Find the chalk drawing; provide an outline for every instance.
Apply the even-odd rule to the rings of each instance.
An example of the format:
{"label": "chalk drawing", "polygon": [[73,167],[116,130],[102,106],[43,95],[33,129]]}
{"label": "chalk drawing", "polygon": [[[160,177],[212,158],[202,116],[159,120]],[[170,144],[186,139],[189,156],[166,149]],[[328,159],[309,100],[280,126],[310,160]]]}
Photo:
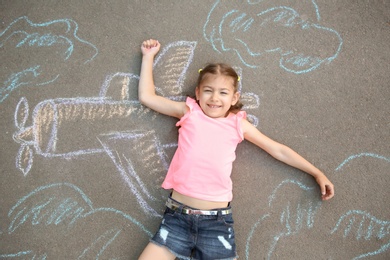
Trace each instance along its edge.
{"label": "chalk drawing", "polygon": [[[152,121],[156,118],[157,114],[141,105],[135,97],[129,97],[129,88],[137,89],[139,76],[128,73],[116,73],[107,77],[102,86],[98,97],[85,98],[81,97],[61,99],[61,98],[43,101],[36,106],[32,115],[33,125],[25,128],[26,119],[29,111],[27,100],[22,97],[15,112],[15,124],[18,130],[14,135],[14,140],[21,143],[20,151],[17,157],[17,167],[26,175],[29,171],[33,162],[32,151],[32,146],[36,153],[46,157],[54,157],[73,158],[80,155],[100,153],[105,152],[97,139],[98,135],[114,131],[128,131],[135,127],[133,122],[139,122],[141,118],[147,118]],[[181,62],[184,72],[192,60],[193,53],[196,43],[180,41],[167,46],[161,54],[169,53],[170,48],[178,49],[179,56],[174,50],[172,55],[166,55],[168,61],[173,58],[187,60],[187,63]],[[76,125],[84,124],[85,131],[79,131],[73,136],[75,140],[64,140],[60,138]],[[174,74],[171,67],[166,71],[171,77],[170,82],[158,81],[162,84],[171,84],[167,86],[168,91],[171,86],[175,86],[172,82],[173,75],[179,80],[183,79],[183,73],[177,68]],[[109,84],[120,79],[120,88],[115,84]],[[156,72],[163,69],[156,62]],[[166,77],[166,75],[156,73],[156,77]],[[161,62],[169,63],[160,58]],[[102,126],[109,127],[102,130]],[[80,147],[80,143],[83,143],[84,147]],[[163,94],[171,94],[167,91]]]}
{"label": "chalk drawing", "polygon": [[[2,80],[3,84],[0,88],[0,103],[4,101],[12,91],[23,86],[42,86],[52,83],[57,80],[61,73],[60,71],[53,71],[53,63],[58,64],[65,62],[72,56],[76,48],[86,47],[91,49],[90,56],[86,59],[84,63],[88,63],[94,59],[98,53],[97,47],[91,43],[83,39],[78,36],[78,24],[74,21],[70,19],[64,19],[54,20],[43,23],[35,23],[24,16],[16,19],[7,26],[0,34],[0,48],[6,48],[3,58],[4,60],[8,58],[9,62],[2,64],[2,70],[8,79]],[[16,68],[13,68],[14,61],[14,57],[19,57],[26,56],[26,58],[22,59],[24,68],[20,68],[19,62]],[[42,53],[44,53],[44,64],[36,64],[40,62]],[[18,72],[11,72],[17,68]],[[37,51],[42,50],[41,54]]]}
{"label": "chalk drawing", "polygon": [[[169,163],[169,159],[164,150],[164,146],[160,142],[160,141],[154,130],[147,131],[141,129],[140,131],[112,133],[103,135],[98,137],[104,148],[114,163],[118,171],[131,190],[146,215],[158,217],[162,217],[161,211],[161,207],[167,199],[168,194],[161,189],[161,184],[168,169]],[[138,164],[132,162],[142,162],[141,166],[137,166]],[[142,181],[147,176],[148,181]],[[161,192],[158,196],[152,195]]]}
{"label": "chalk drawing", "polygon": [[[159,187],[168,167],[169,158],[166,151],[177,146],[176,142],[169,139],[158,129],[164,117],[141,105],[134,94],[138,84],[139,75],[118,72],[107,76],[97,97],[56,98],[42,101],[32,111],[32,125],[28,126],[30,109],[26,98],[21,98],[15,109],[14,121],[16,130],[13,137],[21,146],[16,158],[16,166],[25,176],[31,171],[35,154],[48,158],[58,157],[70,160],[84,155],[106,154],[113,162],[117,171],[129,188],[145,216],[160,218],[162,205],[168,195]],[[246,241],[246,259],[250,259],[251,250],[255,249],[265,252],[266,259],[271,259],[280,245],[289,241],[285,238],[296,236],[304,232],[315,232],[316,217],[322,202],[315,198],[318,191],[318,187],[310,187],[294,180],[285,180],[277,186],[269,197],[267,213],[261,215],[251,228]],[[7,230],[0,233],[2,236],[15,233],[28,224],[40,229],[46,226],[66,227],[70,233],[79,222],[93,215],[100,213],[119,216],[135,226],[136,232],[151,237],[151,232],[146,227],[130,215],[112,208],[94,208],[88,197],[76,186],[67,183],[42,186],[20,200],[9,212],[10,223]],[[154,64],[156,89],[159,94],[174,100],[184,100],[183,92],[185,77],[192,60],[196,46],[195,42],[180,41],[172,43],[163,49]],[[389,248],[390,221],[379,218],[371,212],[358,209],[348,209],[338,220],[328,235],[341,239],[375,241],[384,242],[379,248],[358,254],[354,259],[358,259],[387,252]],[[112,227],[95,235],[78,254],[79,258],[98,257],[102,256],[110,246],[119,241],[123,231],[119,228]],[[46,259],[50,254],[46,252],[38,252],[33,248],[21,248],[13,252],[1,253],[0,258],[29,257],[35,259]],[[257,109],[260,103],[258,95],[242,91],[243,74],[241,67],[235,67],[241,78],[239,89],[247,109]],[[371,153],[362,153],[355,155],[351,155],[336,168],[336,172],[357,159],[366,158],[390,162],[389,158]],[[76,195],[57,197],[54,191],[60,188],[71,189]],[[294,199],[288,195],[295,190],[306,194]],[[268,228],[272,226],[272,232],[260,232]],[[252,115],[253,122],[258,123],[257,117]]]}
{"label": "chalk drawing", "polygon": [[[276,1],[252,1],[248,0],[246,5],[242,4],[242,10],[237,10],[237,3],[217,0],[212,7],[205,22],[203,30],[204,38],[211,43],[214,50],[218,52],[232,52],[236,54],[244,65],[251,68],[259,68],[265,66],[266,57],[274,57],[279,60],[279,66],[286,71],[297,74],[306,73],[314,70],[324,64],[330,64],[340,53],[343,42],[339,33],[333,29],[321,25],[319,8],[316,1],[291,1],[287,5],[278,5]],[[214,11],[223,9],[230,10],[225,13]],[[312,14],[304,13],[308,8],[313,10]]]}
{"label": "chalk drawing", "polygon": [[346,238],[351,237],[351,239],[355,239],[358,241],[363,239],[367,241],[373,240],[382,241],[385,243],[378,249],[374,251],[364,253],[360,255],[353,258],[354,259],[361,259],[366,257],[375,255],[380,254],[390,249],[390,221],[382,220],[379,219],[367,212],[359,210],[349,210],[345,215],[341,216],[333,230],[332,229],[331,234],[333,234],[339,231],[343,232],[343,237]]}
{"label": "chalk drawing", "polygon": [[17,258],[29,256],[31,258],[29,259],[39,260],[43,260],[47,259],[47,255],[46,254],[42,255],[38,255],[33,253],[35,252],[31,251],[24,251],[20,252],[7,254],[2,254],[1,253],[0,258],[10,259],[11,258]]}
{"label": "chalk drawing", "polygon": [[[139,222],[131,216],[121,211],[111,208],[94,208],[93,203],[83,191],[75,185],[68,183],[55,183],[39,187],[20,199],[8,212],[9,224],[7,230],[1,235],[6,236],[19,232],[23,232],[23,227],[28,226],[35,229],[48,230],[43,232],[50,232],[50,236],[56,235],[60,242],[66,244],[68,235],[86,231],[85,225],[87,225],[89,219],[93,219],[92,223],[98,223],[99,219],[111,219],[119,222],[114,222],[115,228],[109,228],[101,233],[97,232],[97,237],[86,238],[77,241],[78,245],[85,245],[84,249],[78,252],[74,247],[72,250],[65,248],[66,252],[59,253],[63,256],[67,256],[74,255],[68,259],[98,259],[99,257],[108,258],[104,253],[107,250],[120,239],[120,235],[125,232],[123,227],[119,220],[123,220],[127,227],[130,227],[131,232],[135,232],[146,237],[151,237],[152,233]],[[21,243],[14,248],[20,248],[18,252],[0,253],[0,258],[9,258],[28,257],[31,259],[44,259],[48,258],[53,259],[58,256],[58,252],[49,246],[42,248],[42,243]],[[79,232],[77,222],[82,222],[83,229]],[[91,223],[90,231],[97,227]],[[109,255],[110,259],[115,258],[115,255]],[[111,254],[116,251],[110,250]]]}
{"label": "chalk drawing", "polygon": [[390,162],[390,158],[376,154],[372,153],[359,153],[361,154],[352,155],[349,157],[339,165],[336,169],[336,171],[338,171],[342,169],[346,164],[355,159],[366,157],[370,157],[382,160],[389,162]]}
{"label": "chalk drawing", "polygon": [[[146,216],[161,218],[161,207],[167,196],[159,187],[168,167],[169,158],[166,151],[177,146],[175,142],[166,138],[156,126],[162,123],[160,115],[141,105],[134,94],[138,84],[139,75],[119,72],[107,76],[97,97],[56,98],[42,101],[31,112],[32,125],[28,126],[30,111],[27,99],[22,97],[16,107],[14,118],[16,130],[12,138],[21,145],[16,160],[16,167],[26,176],[31,170],[35,155],[51,158],[75,159],[80,156],[102,154],[109,156]],[[230,6],[228,2],[217,0],[209,13],[203,29],[204,37],[217,52],[234,52],[246,67],[257,68],[264,66],[266,57],[277,57],[280,68],[295,74],[307,73],[333,61],[340,53],[343,42],[339,33],[333,29],[322,26],[319,7],[315,0],[291,1],[286,5],[267,0],[248,0],[242,11]],[[39,187],[20,199],[9,211],[7,228],[0,231],[0,236],[10,236],[23,231],[25,227],[51,232],[58,230],[57,236],[78,235],[77,225],[85,226],[86,221],[93,218],[96,224],[100,218],[120,219],[130,226],[131,232],[150,238],[153,234],[139,221],[129,214],[113,208],[105,207],[95,208],[87,195],[78,187],[69,183],[55,183]],[[265,252],[267,259],[273,258],[277,245],[285,243],[286,239],[304,232],[315,232],[316,219],[322,202],[314,199],[319,187],[311,187],[295,180],[285,180],[276,187],[269,197],[267,211],[252,226],[247,238],[245,256],[249,260],[252,248]],[[45,23],[34,23],[26,17],[19,17],[7,26],[0,34],[0,48],[13,49],[30,55],[38,49],[45,50],[48,60],[67,62],[78,47],[91,48],[91,53],[83,62],[91,62],[98,54],[97,47],[78,36],[78,24],[70,19],[53,20]],[[385,253],[390,249],[390,221],[363,209],[349,209],[337,219],[328,235],[352,241],[380,241],[380,247],[357,254],[353,259],[360,259]],[[185,77],[193,58],[197,42],[179,41],[167,45],[155,59],[154,68],[157,93],[173,100],[184,100]],[[50,74],[45,66],[51,66],[50,62],[41,65],[33,62],[8,73],[0,90],[0,104],[4,101],[12,91],[24,86],[42,86],[54,83],[61,75],[60,71]],[[74,252],[74,258],[82,259],[118,257],[107,253],[122,237],[125,232],[119,224],[105,229],[80,242],[83,246],[82,250]],[[50,248],[35,248],[33,243],[27,246],[20,244],[11,252],[0,252],[0,258],[21,258],[40,259],[55,258]],[[349,156],[334,171],[339,172],[354,161],[362,158],[390,162],[390,158],[372,153],[363,153]],[[238,86],[246,110],[257,109],[260,103],[258,95],[242,91],[242,79]],[[305,195],[293,198],[288,195],[297,190]],[[229,11],[220,15],[214,11],[222,6]],[[252,40],[252,35],[268,40],[260,43]],[[258,118],[252,114],[247,116],[257,126]],[[240,77],[244,79],[241,67],[235,67]],[[298,11],[312,7],[310,14]],[[272,227],[271,234],[260,230]],[[280,38],[283,33],[293,38]],[[144,176],[154,180],[146,182]],[[61,242],[67,242],[62,236]],[[320,44],[326,42],[326,46]]]}
{"label": "chalk drawing", "polygon": [[[257,252],[266,252],[265,259],[277,258],[274,254],[278,244],[284,244],[282,248],[288,248],[285,244],[290,242],[286,238],[304,232],[309,235],[311,232],[315,232],[315,225],[318,211],[323,203],[315,198],[318,191],[318,187],[310,187],[294,180],[285,180],[278,185],[269,197],[268,205],[269,207],[268,212],[262,215],[253,225],[247,237],[245,255],[246,259],[252,259],[250,254],[254,247]],[[349,254],[356,254],[351,259],[362,259],[371,256],[382,254],[390,249],[390,220],[380,219],[373,214],[365,210],[357,209],[348,209],[345,213],[340,216],[327,236],[332,241],[339,239],[341,244],[345,243],[346,239],[360,243],[354,250],[349,250]],[[340,164],[334,171],[338,172],[348,164],[365,157],[369,163],[374,164],[377,160],[381,162],[390,163],[390,158],[380,155],[372,153],[360,153],[362,154],[351,155]],[[305,193],[305,196],[295,197],[290,196],[292,190],[298,190]],[[338,254],[335,250],[334,252],[327,252],[328,257],[336,259]],[[379,248],[373,249],[378,242],[380,244]],[[387,206],[388,202],[385,197],[383,201]],[[368,243],[362,247],[362,240]],[[267,230],[267,232],[262,232],[262,229]],[[351,205],[345,205],[346,208]]]}
{"label": "chalk drawing", "polygon": [[[261,216],[254,224],[251,229],[247,238],[245,256],[246,254],[246,259],[250,259],[250,248],[253,247],[257,249],[257,251],[266,253],[266,260],[271,258],[276,246],[280,242],[282,238],[298,234],[303,229],[312,229],[314,225],[314,219],[318,210],[321,205],[321,201],[312,199],[318,192],[317,187],[309,187],[295,180],[285,180],[278,185],[269,197],[268,205],[269,207],[269,212]],[[297,189],[308,194],[307,195],[298,197],[291,197],[292,190],[297,190]],[[256,232],[257,229],[265,228],[273,226],[271,233],[265,232],[263,235],[261,231]]]}
{"label": "chalk drawing", "polygon": [[[334,236],[341,235],[341,239],[348,239],[360,243],[359,252],[355,255],[353,259],[362,259],[371,256],[382,254],[390,249],[390,219],[381,219],[372,213],[362,209],[364,205],[359,209],[351,209],[341,216],[330,233]],[[348,166],[353,168],[356,163],[364,158],[366,163],[377,164],[382,163],[386,165],[390,165],[390,158],[385,156],[373,153],[362,153],[358,154],[352,155],[346,159],[336,168],[336,172],[339,173]],[[380,244],[379,248],[372,248],[373,246],[369,244],[370,240]],[[386,197],[381,200],[384,204],[387,209],[388,207],[388,198]],[[379,184],[375,188],[380,189]],[[378,213],[380,213],[382,209],[378,209]],[[364,242],[368,243],[362,247]],[[379,181],[383,181],[383,179],[378,179]],[[387,185],[384,189],[388,189]],[[385,176],[388,177],[387,173]]]}
{"label": "chalk drawing", "polygon": [[[139,75],[119,72],[108,76],[102,86],[98,97],[89,97],[61,98],[45,100],[36,105],[32,113],[32,126],[25,126],[29,115],[29,106],[26,98],[21,98],[15,110],[15,125],[17,129],[13,136],[14,140],[21,144],[16,160],[16,167],[26,175],[32,168],[34,152],[47,158],[54,157],[60,157],[70,159],[82,155],[101,153],[105,152],[97,138],[100,134],[145,129],[146,131],[153,128],[153,123],[159,115],[148,108],[141,105],[136,97],[129,96],[129,89],[137,89]],[[168,45],[157,58],[155,64],[155,78],[158,94],[177,100],[184,100],[186,96],[180,95],[187,70],[192,60],[196,44],[195,42],[178,41]],[[255,109],[259,107],[259,97],[255,94],[242,92],[242,100],[246,105],[246,109]],[[147,126],[134,125],[134,122],[141,122],[143,118],[148,118]],[[258,121],[257,117],[253,115],[248,115],[255,125]],[[76,129],[77,133],[68,135]],[[240,81],[240,92],[242,86]],[[240,73],[241,69],[237,68]]]}
{"label": "chalk drawing", "polygon": [[[164,151],[177,146],[177,140],[170,141],[159,131],[152,131],[160,128],[162,116],[139,103],[137,96],[130,96],[137,88],[139,76],[132,74],[119,72],[108,76],[102,85],[98,97],[91,97],[61,98],[45,100],[36,105],[32,113],[32,126],[26,126],[29,115],[29,106],[26,98],[21,98],[15,110],[14,120],[17,131],[13,135],[14,140],[21,144],[19,151],[16,157],[16,167],[26,176],[31,170],[35,154],[48,158],[59,158],[73,159],[81,156],[105,153],[110,157],[125,182],[128,186],[146,215],[154,217],[161,217],[160,209],[167,196],[165,193],[155,194],[160,188],[170,160]],[[159,94],[174,100],[184,101],[183,90],[185,76],[193,58],[196,42],[179,41],[167,45],[156,59],[154,67],[156,90]],[[257,94],[242,92],[242,79],[239,84],[239,90],[246,110],[257,109],[259,105],[259,98]],[[142,178],[145,174],[153,175],[154,184],[144,182]],[[257,117],[249,114],[248,118],[257,126],[258,121]],[[242,71],[241,67],[234,67],[242,78]],[[142,161],[142,167],[135,169]]]}

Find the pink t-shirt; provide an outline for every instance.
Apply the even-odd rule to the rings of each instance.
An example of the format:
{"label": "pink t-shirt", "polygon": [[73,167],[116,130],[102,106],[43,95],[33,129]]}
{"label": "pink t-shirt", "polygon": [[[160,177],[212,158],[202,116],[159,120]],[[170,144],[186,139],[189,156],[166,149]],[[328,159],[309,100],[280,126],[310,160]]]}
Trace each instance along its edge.
{"label": "pink t-shirt", "polygon": [[230,113],[226,118],[211,118],[204,114],[200,107],[193,98],[187,98],[186,103],[189,108],[189,110],[175,126],[180,126],[179,131],[178,147],[172,160],[166,177],[161,187],[167,189],[173,189],[180,193],[194,198],[211,201],[231,201],[233,196],[232,193],[232,182],[230,177],[232,170],[232,164],[236,157],[235,152],[237,146],[243,139],[243,133],[241,127],[241,119],[246,118],[246,114],[243,110],[236,114]]}

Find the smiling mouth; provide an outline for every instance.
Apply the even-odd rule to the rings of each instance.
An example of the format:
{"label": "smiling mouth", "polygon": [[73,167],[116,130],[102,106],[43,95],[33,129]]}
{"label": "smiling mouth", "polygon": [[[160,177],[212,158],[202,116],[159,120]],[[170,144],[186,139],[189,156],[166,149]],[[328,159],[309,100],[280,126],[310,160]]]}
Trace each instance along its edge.
{"label": "smiling mouth", "polygon": [[212,105],[208,104],[208,107],[213,108],[211,109],[217,108],[221,108],[221,106],[216,105]]}

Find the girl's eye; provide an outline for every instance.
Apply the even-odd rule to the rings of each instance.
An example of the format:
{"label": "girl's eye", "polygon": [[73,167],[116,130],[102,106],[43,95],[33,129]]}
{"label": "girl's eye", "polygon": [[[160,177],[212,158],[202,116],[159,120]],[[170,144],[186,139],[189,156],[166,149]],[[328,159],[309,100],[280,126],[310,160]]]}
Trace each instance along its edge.
{"label": "girl's eye", "polygon": [[229,93],[225,92],[221,92],[222,95],[227,95]]}

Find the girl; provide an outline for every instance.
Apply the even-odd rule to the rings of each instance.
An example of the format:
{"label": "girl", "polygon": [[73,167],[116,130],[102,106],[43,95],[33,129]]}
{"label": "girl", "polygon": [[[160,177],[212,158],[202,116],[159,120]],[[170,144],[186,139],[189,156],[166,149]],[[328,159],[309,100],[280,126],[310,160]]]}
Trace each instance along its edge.
{"label": "girl", "polygon": [[153,78],[153,66],[154,58],[160,48],[160,42],[151,39],[143,42],[141,49],[143,55],[141,69],[139,85],[139,99],[142,104],[160,113],[178,118],[179,134],[178,147],[172,161],[162,187],[166,189],[171,189],[172,193],[167,202],[163,220],[158,231],[144,250],[139,259],[192,259],[237,259],[230,202],[232,198],[232,185],[230,177],[237,144],[246,139],[261,148],[280,161],[297,168],[313,176],[320,187],[323,201],[334,197],[334,186],[322,172],[291,149],[266,137],[259,130],[246,120],[246,113],[239,110],[242,106],[239,100],[240,95],[237,90],[238,80],[238,74],[230,67],[223,64],[212,64],[207,66],[199,72],[198,84],[195,90],[196,100],[189,98],[184,102],[176,102],[155,94],[155,88]]}

